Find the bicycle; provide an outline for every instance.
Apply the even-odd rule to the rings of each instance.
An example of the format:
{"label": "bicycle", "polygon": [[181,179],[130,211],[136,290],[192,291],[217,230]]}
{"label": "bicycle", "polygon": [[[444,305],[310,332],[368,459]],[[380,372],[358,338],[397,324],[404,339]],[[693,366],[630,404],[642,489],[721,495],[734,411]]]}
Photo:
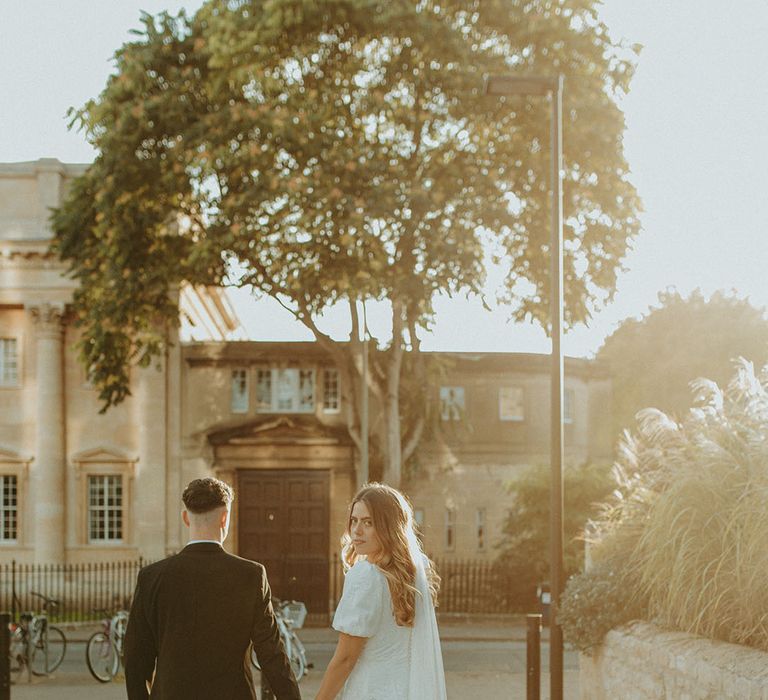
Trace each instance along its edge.
{"label": "bicycle", "polygon": [[[282,601],[273,597],[273,605],[277,626],[293,671],[298,682],[314,665],[307,662],[305,648],[295,631],[302,627],[307,613],[305,603],[294,601]],[[255,669],[260,670],[260,666],[254,650],[251,647],[251,662]]]}
{"label": "bicycle", "polygon": [[92,634],[86,645],[86,661],[89,671],[97,681],[104,683],[112,681],[117,674],[123,661],[123,644],[129,616],[128,610],[119,610],[111,615],[105,608],[94,611],[104,613],[103,629]]}
{"label": "bicycle", "polygon": [[48,623],[48,614],[59,605],[58,601],[36,592],[29,592],[34,596],[43,599],[42,612],[37,614],[27,612],[20,615],[19,623],[11,623],[10,628],[11,635],[10,644],[10,667],[12,683],[18,682],[25,666],[28,680],[31,681],[31,675],[48,676],[59,667],[63,660],[66,650],[67,640],[61,629]]}

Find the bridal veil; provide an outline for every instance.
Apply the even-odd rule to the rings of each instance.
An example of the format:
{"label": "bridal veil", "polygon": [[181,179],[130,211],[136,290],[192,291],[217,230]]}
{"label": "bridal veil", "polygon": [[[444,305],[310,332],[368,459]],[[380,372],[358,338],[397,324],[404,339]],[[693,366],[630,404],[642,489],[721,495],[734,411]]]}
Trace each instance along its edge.
{"label": "bridal veil", "polygon": [[411,639],[410,660],[410,676],[408,700],[447,700],[443,662],[434,606],[433,606],[426,573],[428,559],[422,552],[418,542],[410,542],[411,555],[416,566],[415,586],[417,590],[414,623]]}

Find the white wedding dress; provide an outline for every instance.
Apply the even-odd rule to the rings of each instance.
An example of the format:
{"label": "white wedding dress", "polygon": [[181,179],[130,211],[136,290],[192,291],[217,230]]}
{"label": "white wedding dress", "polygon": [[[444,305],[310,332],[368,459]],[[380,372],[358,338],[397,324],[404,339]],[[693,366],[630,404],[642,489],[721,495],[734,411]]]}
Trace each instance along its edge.
{"label": "white wedding dress", "polygon": [[434,610],[427,585],[425,570],[426,558],[420,553],[416,556],[417,564],[416,588],[417,592],[414,627],[401,627],[396,624],[387,581],[383,573],[374,565],[364,560],[358,561],[346,574],[342,597],[333,620],[333,629],[355,636],[368,637],[367,642],[340,695],[339,700],[447,700],[442,659]]}

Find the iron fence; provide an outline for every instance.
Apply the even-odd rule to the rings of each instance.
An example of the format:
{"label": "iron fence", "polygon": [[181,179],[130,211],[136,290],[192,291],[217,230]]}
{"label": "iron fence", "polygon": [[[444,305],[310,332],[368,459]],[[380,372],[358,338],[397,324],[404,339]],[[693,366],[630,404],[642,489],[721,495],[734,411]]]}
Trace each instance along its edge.
{"label": "iron fence", "polygon": [[[59,606],[50,616],[53,621],[72,622],[100,619],[99,611],[129,607],[139,569],[149,562],[141,559],[127,561],[74,564],[20,564],[14,561],[0,565],[0,611],[10,612],[15,619],[21,611],[40,610],[42,601],[32,593],[39,593],[59,601]],[[507,593],[510,589],[510,575],[493,562],[443,558],[434,562],[441,579],[438,610],[442,613],[485,614],[511,614],[519,611],[519,601],[511,599]],[[330,560],[330,596],[328,611],[319,610],[322,604],[315,605],[307,620],[309,624],[327,624],[341,597],[344,575],[339,556],[335,553]],[[295,592],[299,594],[300,583]]]}
{"label": "iron fence", "polygon": [[99,610],[112,610],[129,607],[139,569],[148,562],[142,559],[128,561],[87,563],[79,564],[20,564],[15,561],[7,564],[0,564],[0,611],[10,612],[15,620],[22,611],[41,611],[43,600],[32,594],[37,593],[59,601],[59,606],[48,615],[51,620],[59,622],[73,622],[100,619]]}
{"label": "iron fence", "polygon": [[[435,568],[441,579],[438,600],[440,613],[469,614],[513,614],[520,612],[520,602],[509,595],[511,579],[510,574],[502,567],[492,561],[445,558],[435,560]],[[343,571],[338,555],[333,555],[331,584],[333,609],[338,605],[343,589]]]}
{"label": "iron fence", "polygon": [[511,614],[519,611],[519,602],[509,595],[511,579],[508,571],[491,561],[444,559],[436,560],[436,569],[441,578],[439,601],[439,611],[444,613],[483,614]]}

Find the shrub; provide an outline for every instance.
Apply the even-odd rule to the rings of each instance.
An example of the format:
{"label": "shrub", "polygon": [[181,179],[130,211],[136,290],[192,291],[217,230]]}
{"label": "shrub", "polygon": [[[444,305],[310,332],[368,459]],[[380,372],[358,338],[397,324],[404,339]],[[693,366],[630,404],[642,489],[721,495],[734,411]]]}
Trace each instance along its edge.
{"label": "shrub", "polygon": [[[498,565],[511,583],[506,593],[512,600],[513,607],[521,611],[530,610],[536,605],[536,589],[539,583],[549,580],[549,511],[550,471],[547,467],[537,466],[525,471],[508,486],[513,501],[503,527],[504,537],[499,546]],[[564,568],[567,576],[582,570],[584,562],[584,543],[581,536],[588,519],[597,515],[599,502],[604,500],[611,491],[610,465],[584,464],[567,467],[564,471]]]}
{"label": "shrub", "polygon": [[665,625],[709,637],[768,649],[768,489],[768,393],[747,364],[741,366],[736,377],[723,394],[712,383],[700,382],[698,386],[701,408],[692,411],[688,420],[676,428],[661,427],[669,446],[664,459],[675,476],[655,501],[634,552],[632,564],[641,579],[642,590],[648,594],[650,614]]}
{"label": "shrub", "polygon": [[[577,644],[598,634],[597,626],[587,619],[591,597],[583,598],[589,582],[597,588],[603,586],[608,561],[628,587],[629,600],[640,602],[644,617],[676,629],[768,650],[768,461],[768,367],[758,379],[749,363],[740,361],[736,375],[724,392],[708,380],[695,382],[696,404],[681,424],[655,410],[642,411],[638,437],[627,436],[614,472],[619,488],[594,525],[593,552],[599,568],[588,579],[574,581],[563,599],[563,620],[569,619],[570,641]],[[599,630],[621,624],[627,620],[621,608],[611,603],[611,587],[599,589],[608,597]],[[586,605],[583,618],[573,612]]]}
{"label": "shrub", "polygon": [[646,611],[645,601],[636,596],[637,586],[628,577],[628,572],[607,562],[603,562],[586,571],[575,575],[568,581],[561,603],[558,619],[563,628],[564,636],[573,647],[582,652],[589,654],[600,644],[608,631],[634,619],[642,618]]}

